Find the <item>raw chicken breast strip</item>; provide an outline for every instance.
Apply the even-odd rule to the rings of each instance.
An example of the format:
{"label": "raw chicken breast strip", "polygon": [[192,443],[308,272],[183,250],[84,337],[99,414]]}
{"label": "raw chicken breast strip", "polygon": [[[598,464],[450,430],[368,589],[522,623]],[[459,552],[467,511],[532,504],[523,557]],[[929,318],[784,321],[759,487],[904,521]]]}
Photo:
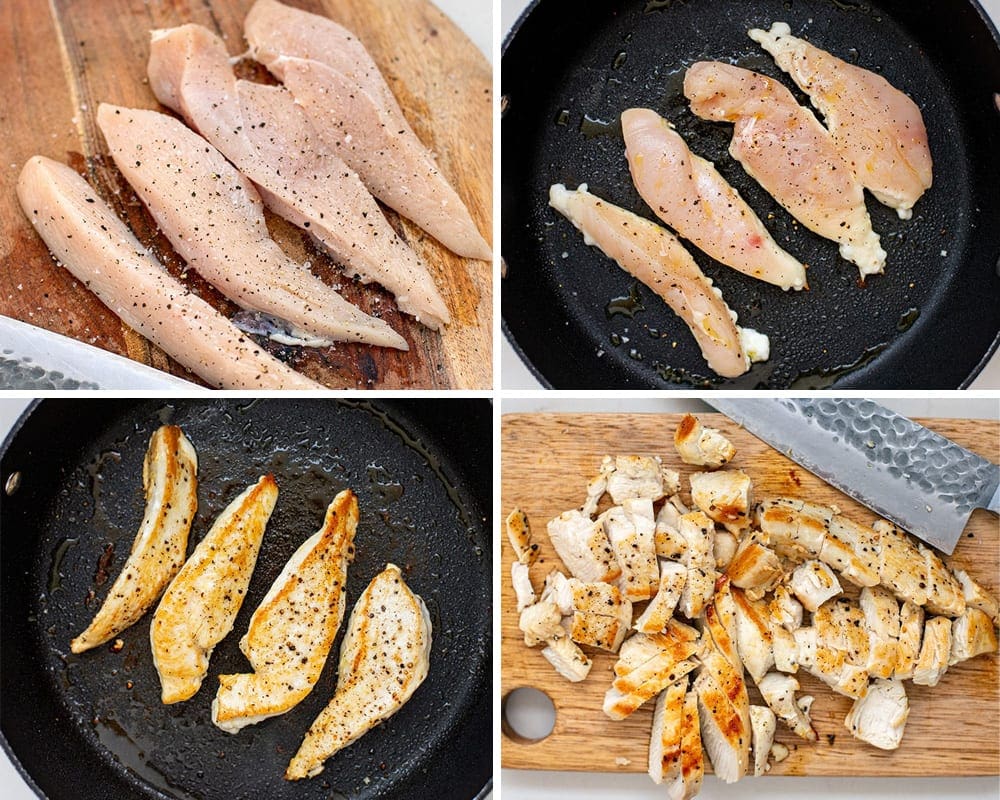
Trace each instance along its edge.
{"label": "raw chicken breast strip", "polygon": [[187,264],[241,307],[274,316],[322,340],[321,344],[337,341],[354,341],[408,350],[407,342],[383,321],[363,313],[302,266],[288,258],[268,233],[260,198],[253,186],[214,147],[174,118],[152,111],[117,107],[102,103],[96,116],[116,165],[144,202],[165,235]]}
{"label": "raw chicken breast strip", "polygon": [[865,204],[863,189],[826,130],[809,110],[799,105],[789,90],[778,82],[757,73],[728,64],[716,62],[699,62],[688,68],[684,83],[684,92],[694,113],[704,119],[736,123],[729,152],[760,185],[764,188],[793,216],[817,234],[839,243],[841,256],[859,266],[862,277],[883,272],[886,255],[872,226]]}
{"label": "raw chicken breast strip", "polygon": [[24,212],[59,263],[70,272],[127,325],[134,329],[213,387],[229,389],[319,389],[323,387],[274,358],[208,304],[171,276],[76,172],[65,165],[37,155],[26,163],[18,179],[17,193]]}
{"label": "raw chicken breast strip", "polygon": [[349,489],[337,494],[327,509],[323,525],[296,550],[251,618],[247,634],[240,640],[240,648],[253,668],[253,673],[219,675],[220,687],[211,707],[212,723],[230,733],[236,733],[244,727],[287,712],[306,697],[319,679],[344,614],[347,570],[354,553],[353,542],[359,515],[357,498]]}
{"label": "raw chicken breast strip", "polygon": [[449,311],[425,265],[394,231],[356,173],[326,146],[287,90],[235,79],[224,42],[203,26],[188,24],[175,29],[153,31],[148,69],[149,83],[160,102],[176,111],[256,185],[265,204],[270,210],[309,232],[349,273],[366,282],[377,282],[394,294],[398,308],[434,330],[450,321]]}
{"label": "raw chicken breast strip", "polygon": [[778,246],[755,213],[717,171],[712,163],[692,153],[683,139],[665,119],[650,109],[635,108],[624,111],[621,118],[627,157],[633,181],[640,195],[660,219],[697,247],[718,261],[743,273],[786,289],[803,289],[806,285],[805,269],[802,264]]}
{"label": "raw chicken breast strip", "polygon": [[723,377],[737,377],[748,370],[752,361],[766,360],[769,354],[767,338],[753,330],[738,328],[735,316],[680,242],[662,227],[588,193],[586,183],[573,192],[559,183],[550,188],[550,205],[569,219],[584,235],[585,243],[599,247],[602,252],[660,296],[690,328],[710,368]]}
{"label": "raw chicken breast strip", "polygon": [[328,758],[398,711],[409,699],[428,673],[432,634],[429,614],[421,598],[413,593],[405,583],[397,566],[389,563],[385,570],[374,578],[359,599],[352,612],[342,645],[338,670],[338,684],[332,700],[314,721],[285,773],[286,779],[297,780],[319,774]]}
{"label": "raw chicken breast strip", "polygon": [[143,486],[146,499],[145,513],[127,561],[93,620],[86,630],[71,642],[72,653],[82,653],[107,641],[133,624],[151,607],[183,564],[186,556],[189,531],[197,508],[197,455],[192,445],[178,426],[161,426],[151,437],[143,463]]}
{"label": "raw chicken breast strip", "polygon": [[407,121],[374,60],[356,36],[332,20],[286,6],[274,0],[257,0],[244,21],[244,32],[254,58],[264,64],[291,92],[327,143],[357,173],[376,197],[421,227],[458,255],[485,260],[491,259],[490,247],[479,233],[465,205],[441,173],[430,151],[421,143]]}
{"label": "raw chicken breast strip", "polygon": [[749,36],[773,56],[776,62],[810,98],[812,104],[823,116],[837,148],[852,168],[858,181],[882,203],[896,210],[900,218],[907,219],[912,216],[912,207],[932,182],[932,161],[924,122],[920,111],[914,101],[878,74],[846,62],[800,38],[794,37],[788,24],[775,21],[769,31],[750,29]]}

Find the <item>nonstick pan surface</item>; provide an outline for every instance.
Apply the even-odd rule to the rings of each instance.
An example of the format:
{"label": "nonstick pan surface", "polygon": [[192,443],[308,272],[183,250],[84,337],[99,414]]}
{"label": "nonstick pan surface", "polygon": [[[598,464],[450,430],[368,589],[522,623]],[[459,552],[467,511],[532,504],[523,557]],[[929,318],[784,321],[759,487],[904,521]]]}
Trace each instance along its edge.
{"label": "nonstick pan surface", "polygon": [[[2,653],[0,712],[4,746],[39,795],[56,800],[159,798],[246,800],[408,798],[473,798],[489,788],[491,771],[491,550],[490,541],[491,409],[486,401],[450,400],[368,403],[275,400],[185,401],[54,401],[38,404],[9,437],[2,463],[2,481],[20,471],[20,486],[0,507]],[[210,706],[220,675],[250,669],[237,646],[254,610],[297,546],[320,526],[326,506],[339,490],[350,487],[358,494],[361,512],[355,559],[348,572],[347,614],[371,578],[390,561],[400,566],[410,587],[426,601],[434,626],[429,676],[397,714],[330,759],[320,777],[294,783],[283,780],[284,770],[313,719],[328,702],[336,682],[336,663],[347,615],[316,689],[294,710],[229,736],[210,723]],[[250,587],[232,632],[216,649],[200,693],[186,703],[162,706],[149,643],[150,613],[121,635],[125,647],[116,654],[107,644],[77,657],[69,652],[69,640],[88,624],[123,564],[144,511],[140,466],[152,430],[166,422],[182,426],[199,454],[199,509],[190,535],[189,550],[204,536],[217,514],[247,485],[268,471],[275,475],[280,491]],[[97,587],[94,576],[107,545],[115,545],[107,582]]]}
{"label": "nonstick pan surface", "polygon": [[[554,388],[954,388],[968,384],[996,348],[1000,329],[1000,191],[1000,115],[994,93],[1000,91],[1000,39],[981,9],[971,0],[943,3],[926,0],[619,0],[585,3],[568,0],[541,0],[530,7],[508,38],[502,61],[502,237],[505,266],[501,304],[506,335],[538,378]],[[701,59],[729,61],[776,78],[793,90],[804,106],[809,101],[745,32],[778,21],[789,22],[793,32],[842,58],[878,72],[916,101],[924,116],[934,163],[934,184],[920,200],[908,222],[867,195],[867,205],[888,256],[885,273],[860,286],[857,268],[839,257],[836,245],[799,226],[727,153],[733,126],[699,120],[689,110],[681,88],[686,67]],[[651,107],[673,122],[694,152],[710,160],[748,202],[782,246],[808,265],[809,291],[787,293],[718,264],[691,246],[687,247],[745,324],[771,336],[771,358],[735,380],[720,379],[708,369],[688,329],[663,302],[593,247],[547,203],[549,185],[589,183],[591,192],[650,219],[656,219],[631,184],[618,120],[621,111],[634,106]]]}

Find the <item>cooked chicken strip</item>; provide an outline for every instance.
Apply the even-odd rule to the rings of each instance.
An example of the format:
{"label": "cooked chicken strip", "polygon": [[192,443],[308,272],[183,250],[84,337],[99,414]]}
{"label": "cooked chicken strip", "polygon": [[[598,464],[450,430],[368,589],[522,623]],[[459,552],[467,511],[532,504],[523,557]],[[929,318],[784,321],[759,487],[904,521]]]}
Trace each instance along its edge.
{"label": "cooked chicken strip", "polygon": [[799,105],[790,91],[780,83],[757,73],[721,62],[699,62],[687,69],[683,90],[690,103],[692,112],[705,119],[735,123],[730,153],[788,212],[814,232],[839,244],[841,256],[857,265],[863,277],[883,271],[886,255],[872,226],[864,201],[863,187],[841,155],[829,134],[809,110]]}
{"label": "cooked chicken strip", "polygon": [[885,520],[877,520],[872,527],[878,536],[880,583],[893,591],[897,597],[926,607],[928,612],[953,617],[959,616],[966,610],[962,587],[933,551],[915,543],[900,529]]}
{"label": "cooked chicken strip", "polygon": [[667,793],[669,800],[690,800],[698,794],[702,784],[704,772],[704,759],[701,736],[697,694],[693,689],[689,689],[684,699],[682,725],[681,754],[681,773],[668,786]]}
{"label": "cooked chicken strip", "polygon": [[919,656],[914,666],[913,681],[916,685],[936,686],[948,668],[952,643],[952,623],[950,619],[938,616],[928,619],[924,626],[923,640]]}
{"label": "cooked chicken strip", "polygon": [[697,665],[693,658],[700,646],[698,632],[692,628],[672,620],[668,625],[665,633],[648,635],[640,633],[626,640],[622,646],[614,669],[616,677],[606,694],[603,706],[604,713],[612,719],[623,719],[631,714],[647,701],[694,670]]}
{"label": "cooked chicken strip", "polygon": [[828,566],[817,560],[809,560],[798,566],[793,572],[789,580],[789,587],[804,607],[813,613],[829,599],[842,593],[842,588],[835,574]]}
{"label": "cooked chicken strip", "polygon": [[960,585],[967,607],[977,608],[985,613],[993,622],[995,626],[1000,626],[1000,605],[995,597],[994,597],[973,579],[964,570],[954,570],[953,573]]}
{"label": "cooked chicken strip", "polygon": [[174,29],[153,31],[148,69],[150,85],[160,102],[183,115],[186,121],[257,185],[269,209],[310,233],[349,273],[365,282],[376,281],[394,294],[399,308],[434,330],[449,321],[449,311],[426,267],[394,231],[356,173],[327,146],[286,89],[236,80],[223,40],[202,26],[188,24]]}
{"label": "cooked chicken strip", "polygon": [[552,665],[560,675],[572,682],[581,682],[588,676],[593,663],[574,642],[566,634],[551,639],[541,653]]}
{"label": "cooked chicken strip", "polygon": [[654,502],[665,496],[674,494],[680,490],[679,475],[671,470],[664,469],[658,457],[634,455],[618,456],[614,460],[613,469],[607,469],[607,491],[610,495],[614,504],[621,505],[628,499],[647,499]]}
{"label": "cooked chicken strip", "polygon": [[908,601],[904,601],[901,606],[900,613],[900,631],[897,646],[896,666],[894,672],[893,677],[900,680],[912,679],[915,667],[921,651],[925,617],[924,608]]}
{"label": "cooked chicken strip", "polygon": [[919,109],[912,99],[894,87],[882,76],[844,61],[802,39],[792,36],[789,24],[775,21],[769,31],[751,29],[748,35],[773,56],[776,62],[810,98],[812,104],[823,116],[831,136],[839,151],[852,168],[856,177],[879,201],[896,210],[901,219],[910,219],[912,206],[932,183],[932,162],[925,125]]}
{"label": "cooked chicken strip", "polygon": [[722,470],[714,472],[695,472],[690,477],[692,503],[717,523],[721,524],[729,531],[738,536],[750,525],[749,514],[753,506],[752,484],[749,477],[741,470]]}
{"label": "cooked chicken strip", "polygon": [[717,574],[715,570],[713,548],[714,524],[707,516],[700,512],[693,512],[681,516],[678,531],[686,543],[683,562],[688,572],[680,603],[680,611],[690,619],[694,619],[700,615],[706,603],[711,599]]}
{"label": "cooked chicken strip", "polygon": [[985,612],[975,608],[968,608],[962,615],[954,620],[952,624],[952,640],[949,661],[950,666],[983,654],[996,652],[998,648],[997,636],[992,622]]}
{"label": "cooked chicken strip", "polygon": [[897,665],[898,643],[900,627],[900,610],[898,602],[889,590],[882,587],[864,587],[861,592],[859,601],[869,636],[869,659],[867,665],[868,671],[873,678],[887,679],[892,677]]}
{"label": "cooked chicken strip", "polygon": [[585,183],[573,192],[561,184],[550,187],[550,205],[570,220],[583,234],[587,243],[598,247],[603,253],[661,297],[689,328],[710,368],[723,377],[736,377],[748,371],[752,361],[766,360],[768,356],[767,337],[736,325],[736,316],[678,240],[658,225],[590,194]]}
{"label": "cooked chicken strip", "polygon": [[735,604],[737,624],[737,642],[739,655],[747,670],[755,682],[759,681],[775,663],[773,648],[773,635],[771,630],[770,615],[766,604],[762,600],[752,601],[740,589],[733,589],[732,594]]}
{"label": "cooked chicken strip", "polygon": [[736,454],[736,448],[719,430],[703,426],[694,415],[686,414],[675,431],[674,436],[675,447],[682,461],[687,464],[717,469],[730,462]]}
{"label": "cooked chicken strip", "polygon": [[520,613],[519,628],[524,634],[524,642],[526,646],[531,647],[548,643],[551,639],[559,637],[565,633],[560,622],[562,618],[557,606],[550,601],[543,600],[527,607]]}
{"label": "cooked chicken strip", "polygon": [[752,734],[749,713],[749,703],[743,678],[739,676],[728,660],[716,651],[712,650],[702,656],[703,667],[692,687],[698,697],[702,741],[716,775],[726,783],[733,783],[745,775],[747,771]]}
{"label": "cooked chicken strip", "polygon": [[819,557],[834,513],[832,509],[792,498],[777,498],[759,502],[754,513],[756,523],[764,534],[763,543],[774,549],[779,555],[797,562]]}
{"label": "cooked chicken strip", "polygon": [[659,785],[665,782],[672,785],[681,774],[684,702],[688,690],[687,681],[679,681],[670,686],[658,696],[654,710],[648,761],[648,772],[653,782]]}
{"label": "cooked chicken strip", "polygon": [[805,270],[802,264],[778,246],[755,213],[717,171],[712,163],[692,153],[683,139],[665,119],[650,109],[632,108],[620,115],[631,176],[639,194],[659,218],[683,237],[716,260],[747,275],[776,285],[784,289],[802,289],[806,284]]}
{"label": "cooked chicken strip", "polygon": [[837,692],[850,697],[862,697],[867,689],[869,677],[867,666],[870,657],[868,633],[860,606],[845,598],[839,598],[825,603],[813,613],[813,627],[816,632],[815,663],[809,668],[811,672],[829,685]]}
{"label": "cooked chicken strip", "polygon": [[659,577],[654,538],[655,524],[652,503],[647,499],[625,500],[622,507],[614,506],[601,516],[606,534],[614,550],[621,573],[619,585],[626,597],[633,602],[647,600],[655,595],[659,582]]}
{"label": "cooked chicken strip", "polygon": [[407,342],[383,321],[364,314],[310,272],[287,257],[269,235],[259,195],[254,188],[214,147],[174,118],[156,112],[101,104],[96,117],[117,167],[135,189],[175,249],[193,269],[241,307],[274,316],[327,343],[331,341],[355,341],[407,350]]}
{"label": "cooked chicken strip", "polygon": [[81,653],[106,642],[132,625],[151,607],[184,563],[189,533],[197,507],[197,455],[192,445],[178,426],[162,426],[152,434],[143,463],[143,485],[146,501],[146,509],[127,561],[88,628],[71,642],[71,652]]}
{"label": "cooked chicken strip", "polygon": [[529,606],[535,603],[536,599],[535,594],[530,579],[530,574],[528,565],[516,561],[511,564],[511,579],[517,602],[517,609],[519,613]]}
{"label": "cooked chicken strip", "polygon": [[321,772],[327,759],[397,712],[410,698],[426,677],[429,668],[432,632],[429,614],[421,598],[412,592],[403,580],[399,567],[388,563],[386,568],[374,578],[358,600],[351,614],[340,654],[337,688],[330,702],[313,722],[285,774],[286,779],[295,780],[315,776]]}
{"label": "cooked chicken strip", "polygon": [[354,540],[359,514],[357,498],[351,490],[345,490],[337,494],[327,509],[322,526],[296,550],[252,616],[247,633],[240,641],[240,648],[253,668],[253,673],[219,675],[220,686],[211,708],[213,724],[229,733],[236,733],[244,727],[287,712],[306,697],[319,679],[343,617],[346,599],[347,568],[354,555]]}
{"label": "cooked chicken strip", "polygon": [[197,295],[173,278],[149,253],[80,176],[69,167],[36,155],[25,164],[18,181],[17,194],[24,212],[59,263],[78,279],[127,325],[144,336],[212,386],[231,389],[318,389],[323,387],[276,360]]}
{"label": "cooked chicken strip", "polygon": [[655,633],[662,632],[672,617],[680,600],[687,574],[686,568],[680,564],[672,561],[661,560],[659,564],[660,578],[657,592],[644,611],[635,621],[635,629],[644,633]]}
{"label": "cooked chicken strip", "polygon": [[607,490],[609,477],[615,470],[614,461],[610,455],[605,455],[602,460],[599,473],[587,484],[587,497],[580,510],[583,515],[591,517],[596,513],[600,502]]}
{"label": "cooked chicken strip", "polygon": [[818,736],[807,714],[796,701],[795,693],[800,687],[798,681],[790,676],[772,672],[764,676],[757,684],[762,697],[775,714],[797,735],[808,741],[816,741]]}
{"label": "cooked chicken strip", "polygon": [[879,557],[878,536],[873,529],[855,522],[840,514],[834,514],[830,520],[819,555],[820,560],[836,569],[845,579],[858,586],[876,586],[879,582],[878,561]]}
{"label": "cooked chicken strip", "polygon": [[519,509],[515,509],[506,517],[505,526],[508,540],[519,563],[530,566],[536,559],[539,545],[532,543],[530,525],[526,514]]}
{"label": "cooked chicken strip", "polygon": [[594,521],[575,510],[571,510],[548,522],[547,527],[550,540],[563,563],[572,575],[586,582],[599,581],[613,581],[621,575],[621,569],[618,565],[613,548],[608,538],[602,520]]}
{"label": "cooked chicken strip", "polygon": [[686,540],[680,534],[678,530],[680,517],[690,511],[680,502],[679,497],[675,495],[664,503],[657,515],[654,536],[656,551],[657,555],[663,558],[676,559],[681,559],[687,548]]}
{"label": "cooked chicken strip", "polygon": [[491,259],[490,247],[479,233],[465,205],[441,173],[430,151],[420,142],[407,121],[372,57],[357,37],[332,20],[296,9],[272,0],[257,0],[244,21],[244,33],[254,58],[264,64],[290,91],[330,147],[359,175],[374,196],[414,222],[458,255],[485,260]]}
{"label": "cooked chicken strip", "polygon": [[900,680],[891,680],[877,679],[872,682],[865,696],[855,701],[845,720],[845,725],[855,737],[883,750],[893,750],[898,748],[902,738],[910,709],[904,687]]}
{"label": "cooked chicken strip", "polygon": [[761,706],[751,705],[750,714],[752,733],[752,747],[754,759],[754,775],[758,777],[764,775],[769,768],[768,758],[776,729],[776,716],[770,708]]}
{"label": "cooked chicken strip", "polygon": [[667,656],[661,656],[652,660],[635,671],[635,686],[628,690],[620,689],[617,684],[627,682],[617,678],[615,684],[606,692],[602,708],[607,717],[616,720],[622,720],[629,716],[646,702],[661,693],[669,686],[679,681],[686,681],[688,676],[697,666],[697,662],[693,659],[676,662],[669,660]]}
{"label": "cooked chicken strip", "polygon": [[711,639],[712,646],[726,658],[742,676],[744,665],[738,650],[738,623],[736,606],[729,579],[723,575],[716,583],[714,594],[710,603],[704,607],[704,631]]}
{"label": "cooked chicken strip", "polygon": [[603,582],[585,583],[572,578],[567,583],[573,595],[572,620],[569,627],[571,638],[577,643],[590,645],[613,652],[617,652],[630,628],[632,617],[632,603],[616,586]]}
{"label": "cooked chicken strip", "polygon": [[266,475],[243,492],[224,509],[166,590],[153,617],[150,633],[153,660],[160,677],[163,703],[169,704],[187,700],[197,692],[208,671],[210,658],[215,646],[229,634],[243,601],[256,561],[266,525],[278,497],[278,488],[272,475]]}

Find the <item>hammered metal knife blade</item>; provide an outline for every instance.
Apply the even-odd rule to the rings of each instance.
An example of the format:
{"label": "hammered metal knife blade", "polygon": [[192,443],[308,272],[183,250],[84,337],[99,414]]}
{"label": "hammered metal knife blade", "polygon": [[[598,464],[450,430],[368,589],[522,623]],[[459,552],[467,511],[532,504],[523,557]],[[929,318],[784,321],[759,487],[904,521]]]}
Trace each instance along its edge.
{"label": "hammered metal knife blade", "polygon": [[952,553],[974,508],[985,508],[1000,514],[1000,467],[914,422],[866,399],[705,399],[709,403],[786,456],[882,516],[947,554]]}

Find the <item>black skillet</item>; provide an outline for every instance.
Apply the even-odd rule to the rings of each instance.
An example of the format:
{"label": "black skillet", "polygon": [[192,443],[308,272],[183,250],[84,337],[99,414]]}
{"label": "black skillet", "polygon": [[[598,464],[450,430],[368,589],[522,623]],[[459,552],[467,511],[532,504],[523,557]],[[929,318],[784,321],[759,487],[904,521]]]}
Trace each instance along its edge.
{"label": "black skillet", "polygon": [[[44,401],[22,418],[6,443],[1,475],[9,490],[13,472],[20,472],[19,488],[3,497],[0,513],[0,633],[0,724],[5,749],[38,796],[58,800],[160,799],[239,800],[410,798],[470,798],[485,795],[491,784],[491,547],[490,542],[491,408],[486,401],[447,400],[373,403],[322,401],[52,401]],[[294,710],[230,736],[210,724],[210,704],[221,674],[249,668],[237,645],[252,613],[296,546],[319,527],[327,503],[345,486],[358,493],[361,511],[356,558],[348,573],[348,609],[388,560],[402,567],[408,584],[427,602],[434,628],[429,676],[399,713],[329,760],[321,776],[291,784],[282,775],[307,728],[332,695],[343,626],[317,688]],[[151,431],[168,421],[182,427],[199,452],[199,507],[189,545],[192,549],[225,505],[260,474],[274,472],[280,491],[248,593],[232,632],[213,654],[210,673],[197,696],[183,704],[162,706],[148,641],[149,615],[121,635],[125,647],[117,654],[106,645],[79,656],[69,654],[68,641],[87,625],[124,562],[143,512],[140,466]],[[115,544],[108,582],[95,587],[95,574],[107,543]]]}
{"label": "black skillet", "polygon": [[[540,381],[556,388],[953,388],[970,383],[1000,342],[1000,115],[993,94],[1000,91],[1000,37],[975,0],[603,0],[537,0],[521,18],[506,41],[502,64],[502,244],[506,270],[502,285],[503,330]],[[697,59],[727,60],[780,79],[808,106],[808,100],[745,33],[749,27],[769,27],[773,21],[787,21],[794,32],[839,56],[879,72],[913,97],[923,112],[934,160],[934,183],[906,222],[870,197],[867,204],[888,256],[886,272],[858,286],[858,269],[838,256],[836,246],[800,226],[726,154],[733,127],[699,120],[688,109],[682,93],[683,70]],[[745,324],[771,336],[772,357],[737,380],[721,380],[707,368],[688,330],[660,299],[593,248],[547,202],[549,185],[588,183],[592,192],[654,220],[630,181],[618,119],[622,110],[634,106],[652,107],[673,122],[695,152],[711,160],[757,212],[780,244],[809,266],[809,292],[787,293],[721,266],[692,247],[688,248]]]}

